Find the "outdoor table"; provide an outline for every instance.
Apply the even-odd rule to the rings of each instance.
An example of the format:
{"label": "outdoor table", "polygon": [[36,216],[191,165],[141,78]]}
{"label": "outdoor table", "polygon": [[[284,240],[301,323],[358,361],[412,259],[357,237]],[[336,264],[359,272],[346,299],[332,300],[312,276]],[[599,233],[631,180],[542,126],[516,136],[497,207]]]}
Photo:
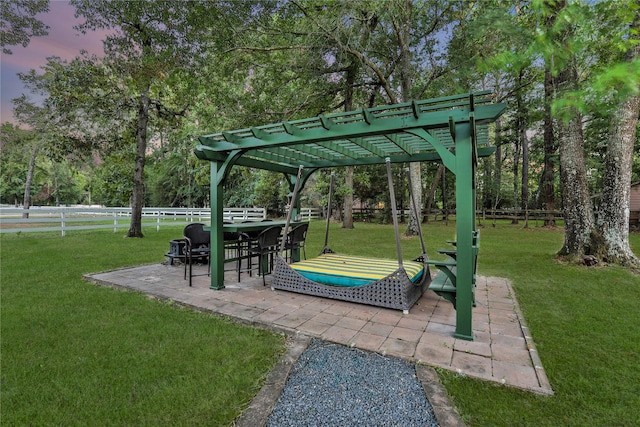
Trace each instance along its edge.
{"label": "outdoor table", "polygon": [[[284,228],[286,221],[282,220],[283,221],[259,221],[236,223],[227,223],[223,224],[223,232],[237,232],[258,231],[262,231],[270,227],[275,226],[280,226]],[[302,221],[290,221],[289,231],[295,227],[303,223]]]}
{"label": "outdoor table", "polygon": [[[223,232],[230,232],[235,233],[239,232],[262,231],[273,226],[280,226],[284,228],[286,221],[282,220],[275,220],[273,221],[256,221],[250,222],[228,223],[223,224]],[[300,260],[300,250],[292,250],[292,261],[295,262]],[[290,221],[288,232],[295,227],[303,223],[303,221]],[[211,274],[214,275],[218,264],[212,260],[211,265]],[[207,231],[211,231],[211,226],[206,226],[203,228]],[[224,288],[224,284],[220,283],[218,289]],[[218,255],[224,257],[224,251]],[[219,264],[222,265],[224,260]]]}

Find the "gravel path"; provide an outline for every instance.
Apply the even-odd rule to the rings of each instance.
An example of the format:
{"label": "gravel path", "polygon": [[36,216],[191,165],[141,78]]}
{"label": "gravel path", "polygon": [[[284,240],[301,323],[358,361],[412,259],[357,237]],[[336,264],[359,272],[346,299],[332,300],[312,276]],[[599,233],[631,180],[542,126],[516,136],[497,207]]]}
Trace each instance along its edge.
{"label": "gravel path", "polygon": [[314,339],[301,356],[292,370],[283,392],[267,421],[267,427],[301,426],[400,426],[404,427],[419,426],[438,427],[433,410],[426,398],[421,384],[416,375],[414,365],[399,359],[384,357],[380,355],[329,343]]}

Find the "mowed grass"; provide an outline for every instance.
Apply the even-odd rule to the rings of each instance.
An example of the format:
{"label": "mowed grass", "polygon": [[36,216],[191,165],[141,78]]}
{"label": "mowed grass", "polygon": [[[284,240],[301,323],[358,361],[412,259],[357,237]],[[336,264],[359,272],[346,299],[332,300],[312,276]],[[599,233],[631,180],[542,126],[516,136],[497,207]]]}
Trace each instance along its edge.
{"label": "mowed grass", "polygon": [[[499,222],[495,228],[487,221],[482,226],[478,271],[480,275],[510,278],[555,396],[542,396],[458,375],[449,371],[439,370],[440,378],[466,423],[471,426],[640,426],[640,276],[620,267],[600,266],[590,268],[559,263],[554,256],[563,244],[563,230],[538,227],[523,228],[522,224]],[[332,225],[329,247],[339,252],[396,258],[393,227],[358,223],[355,230],[340,230],[338,225]],[[446,226],[440,222],[423,226],[429,257],[443,259],[435,249],[447,247],[446,240],[455,240],[455,221]],[[402,239],[403,258],[409,259],[420,254],[419,239]],[[318,226],[310,228],[310,239],[324,241],[324,230]],[[636,254],[640,254],[640,233],[630,235],[631,245]],[[310,253],[315,254],[321,246],[312,243]]]}
{"label": "mowed grass", "polygon": [[[126,239],[108,232],[77,233],[63,237],[41,235],[1,236],[2,255],[2,423],[8,425],[84,425],[88,422],[116,425],[229,425],[251,398],[282,349],[282,337],[252,329],[137,294],[98,287],[82,281],[81,274],[162,260],[170,239],[180,236],[182,229],[147,231],[144,239]],[[465,421],[472,426],[640,426],[640,276],[618,267],[581,267],[558,263],[554,257],[563,240],[563,229],[527,228],[502,222],[493,227],[487,221],[482,228],[478,274],[510,278],[555,395],[541,396],[439,370],[440,378]],[[335,251],[348,254],[396,258],[393,226],[357,223],[355,230],[344,230],[332,222],[328,245]],[[435,251],[456,237],[454,220],[446,227],[441,221],[423,226],[428,252],[431,258],[444,258]],[[308,231],[307,256],[315,256],[324,246],[324,221],[314,221]],[[421,252],[418,238],[402,238],[403,259],[411,259]],[[631,234],[631,246],[640,254],[640,234]]]}
{"label": "mowed grass", "polygon": [[259,389],[266,374],[283,352],[283,337],[169,303],[151,299],[140,293],[105,288],[85,282],[81,275],[127,266],[163,261],[169,240],[182,235],[180,228],[147,231],[144,239],[125,239],[123,235],[103,231],[70,233],[65,237],[39,233],[1,236],[2,425],[191,425],[220,426],[229,425],[240,413]]}
{"label": "mowed grass", "polygon": [[[563,243],[563,230],[523,229],[519,226],[503,225],[496,228],[483,228],[478,270],[483,275],[506,277],[510,279],[555,395],[551,397],[542,397],[460,377],[450,373],[442,373],[441,378],[468,425],[525,426],[640,426],[640,276],[620,267],[610,266],[585,267],[558,263],[554,256]],[[630,235],[631,246],[636,254],[640,254],[640,233]]]}

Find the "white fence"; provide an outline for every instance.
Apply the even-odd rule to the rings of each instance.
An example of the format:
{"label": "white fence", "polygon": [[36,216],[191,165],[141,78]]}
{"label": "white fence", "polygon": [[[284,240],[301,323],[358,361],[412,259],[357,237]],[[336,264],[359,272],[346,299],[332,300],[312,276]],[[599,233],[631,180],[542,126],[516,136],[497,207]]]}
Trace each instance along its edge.
{"label": "white fence", "polygon": [[[124,207],[111,208],[91,207],[32,207],[28,209],[0,207],[0,233],[55,232],[60,232],[63,237],[67,231],[98,229],[113,229],[114,233],[129,228],[132,208]],[[185,225],[192,222],[210,222],[211,213],[209,208],[143,208],[142,217],[142,227],[155,227],[158,231],[162,225]],[[223,208],[223,219],[229,221],[261,220],[266,218],[266,210],[262,208]],[[303,208],[301,214],[304,219],[319,218],[319,209]],[[28,218],[23,218],[23,214],[28,214]]]}

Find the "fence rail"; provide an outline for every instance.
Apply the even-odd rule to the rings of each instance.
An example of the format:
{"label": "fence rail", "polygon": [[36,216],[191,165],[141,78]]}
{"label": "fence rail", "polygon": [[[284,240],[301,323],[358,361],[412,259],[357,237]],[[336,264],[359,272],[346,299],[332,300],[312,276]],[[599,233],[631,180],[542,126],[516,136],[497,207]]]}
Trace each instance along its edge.
{"label": "fence rail", "polygon": [[484,219],[504,219],[520,221],[533,220],[547,220],[560,221],[564,219],[562,210],[555,210],[511,209],[503,210],[486,209],[477,212],[478,217],[482,217]]}
{"label": "fence rail", "polygon": [[[60,232],[63,237],[68,231],[100,229],[111,229],[115,232],[129,228],[131,208],[125,207],[104,208],[100,207],[32,207],[28,209],[9,207],[0,207],[0,233]],[[155,227],[158,231],[162,225],[185,225],[192,222],[210,222],[211,214],[209,208],[169,208],[156,207],[142,209],[142,227]],[[562,211],[554,210],[499,210],[485,209],[476,212],[478,220],[507,220],[526,221],[563,220]],[[227,221],[261,220],[267,217],[265,208],[223,208],[223,218]],[[354,220],[366,221],[381,213],[382,209],[365,209],[353,208]],[[303,220],[319,218],[324,214],[320,208],[302,208],[300,215]],[[433,209],[428,213],[435,218],[455,215],[455,210],[445,212],[441,210]],[[630,227],[640,227],[640,212],[632,211],[630,217]],[[404,209],[403,217],[408,217],[409,211]],[[23,214],[28,214],[28,218],[23,218]]]}
{"label": "fence rail", "polygon": [[[9,207],[0,207],[0,233],[55,232],[60,232],[63,237],[69,231],[100,229],[113,229],[114,233],[129,227],[131,215],[131,208],[125,207],[104,208],[100,207],[32,207],[28,209]],[[209,208],[168,208],[156,207],[142,209],[142,227],[155,227],[158,231],[162,225],[185,225],[192,222],[210,222],[211,213]],[[223,208],[223,218],[228,221],[261,220],[266,218],[266,210],[262,208]],[[301,215],[303,219],[319,218],[320,210],[311,208],[302,208]],[[25,213],[29,218],[24,218]]]}
{"label": "fence rail", "polygon": [[[550,219],[558,221],[563,219],[563,215],[562,211],[556,210],[527,210],[505,209],[501,210],[495,209],[476,210],[476,218],[485,220],[496,219],[523,220],[539,220]],[[383,213],[384,209],[380,208],[354,208],[353,211],[354,218],[365,220],[370,219]],[[455,216],[455,209],[451,209],[447,211],[440,209],[430,209],[428,213],[426,209],[422,212],[422,216],[427,216],[435,218],[449,216]],[[403,217],[410,215],[410,209],[399,210],[399,214]]]}

